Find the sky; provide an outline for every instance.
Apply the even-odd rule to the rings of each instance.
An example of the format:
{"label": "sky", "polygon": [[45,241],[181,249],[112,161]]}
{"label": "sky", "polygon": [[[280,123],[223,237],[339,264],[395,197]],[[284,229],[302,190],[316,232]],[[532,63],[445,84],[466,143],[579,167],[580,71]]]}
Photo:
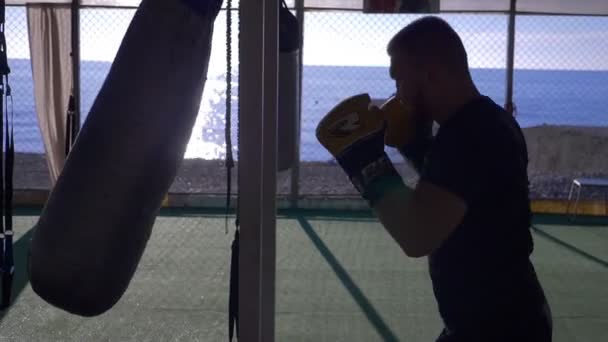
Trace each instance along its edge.
{"label": "sky", "polygon": [[[516,25],[515,68],[520,69],[608,70],[608,17],[559,17],[519,16]],[[369,66],[388,67],[389,61],[385,51],[386,44],[392,35],[417,16],[403,14],[373,15],[356,12],[308,12],[305,17],[304,65]],[[474,68],[505,68],[506,61],[507,17],[503,15],[477,15],[451,14],[443,16],[456,30],[462,38],[468,53],[470,65]],[[225,13],[221,13],[216,20],[204,99],[185,154],[185,158],[198,158],[213,159],[221,156],[225,147],[205,139],[202,133],[209,124],[212,104],[222,102],[221,93],[225,86],[222,77],[225,73],[226,20]],[[85,61],[112,61],[135,11],[134,9],[83,9],[81,13],[81,58]],[[7,11],[5,31],[9,58],[29,58],[28,34],[25,7],[9,7]],[[236,70],[238,63],[238,17],[233,17],[233,64]]]}
{"label": "sky", "polygon": [[[597,17],[519,16],[516,25],[516,36],[515,57],[516,68],[531,69],[608,70],[608,18]],[[417,16],[404,14],[365,14],[357,12],[314,12],[305,14],[305,25],[304,64],[313,65],[388,66],[388,59],[385,52],[386,44],[392,35]],[[507,16],[494,14],[488,15],[447,14],[443,16],[460,34],[468,51],[470,64],[475,68],[504,68],[506,60],[507,33]],[[112,61],[135,10],[86,9],[81,12],[81,55],[83,60]],[[27,27],[24,8],[11,8],[7,12],[7,25],[6,32],[9,58],[26,58],[30,55],[27,46]],[[210,74],[221,73],[224,68],[223,64],[226,39],[225,16],[223,12],[216,20],[210,68]],[[233,34],[237,35],[238,21],[235,14],[233,18]],[[234,39],[235,59],[238,47]]]}

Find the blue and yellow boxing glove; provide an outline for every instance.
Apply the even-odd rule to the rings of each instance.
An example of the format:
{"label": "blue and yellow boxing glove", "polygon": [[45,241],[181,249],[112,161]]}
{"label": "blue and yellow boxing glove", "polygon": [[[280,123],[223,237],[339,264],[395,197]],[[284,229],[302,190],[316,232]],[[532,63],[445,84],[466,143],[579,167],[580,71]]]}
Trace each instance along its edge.
{"label": "blue and yellow boxing glove", "polygon": [[388,192],[394,189],[405,186],[402,179],[384,150],[385,143],[386,119],[383,111],[376,108],[371,108],[371,97],[367,94],[359,94],[346,99],[334,107],[319,123],[316,130],[317,139],[336,159],[347,175],[354,186],[372,207]]}

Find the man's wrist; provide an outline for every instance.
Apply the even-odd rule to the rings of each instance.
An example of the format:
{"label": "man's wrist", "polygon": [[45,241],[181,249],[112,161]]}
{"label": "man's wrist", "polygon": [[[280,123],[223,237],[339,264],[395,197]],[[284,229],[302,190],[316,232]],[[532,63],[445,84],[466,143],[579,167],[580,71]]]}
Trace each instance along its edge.
{"label": "man's wrist", "polygon": [[383,154],[360,170],[360,172],[349,175],[350,180],[362,196],[368,203],[372,207],[388,193],[396,189],[406,187],[401,176],[394,167],[387,155],[384,152]]}

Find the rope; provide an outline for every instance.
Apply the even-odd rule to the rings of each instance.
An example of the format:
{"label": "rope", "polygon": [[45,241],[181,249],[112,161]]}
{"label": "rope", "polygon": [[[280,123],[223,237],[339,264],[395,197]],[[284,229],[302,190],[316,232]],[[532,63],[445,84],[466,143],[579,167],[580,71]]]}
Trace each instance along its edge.
{"label": "rope", "polygon": [[226,235],[228,232],[228,216],[230,208],[232,175],[232,169],[234,166],[234,162],[232,152],[232,144],[231,133],[232,125],[231,121],[232,105],[232,93],[231,89],[232,85],[232,37],[232,0],[227,0],[226,21],[226,63],[227,67],[226,78],[226,118],[225,129],[226,151],[227,190],[226,197],[226,214],[225,227]]}
{"label": "rope", "polygon": [[[227,0],[226,19],[226,62],[227,66],[226,79],[226,123],[225,127],[227,182],[225,228],[227,234],[228,232],[228,216],[230,208],[232,173],[232,169],[234,165],[232,150],[232,141],[231,137],[232,125],[231,117],[232,109],[232,45],[232,0]],[[234,239],[232,245],[230,272],[228,320],[229,324],[229,341],[232,341],[235,331],[238,339],[238,283],[239,235],[239,219],[238,215],[239,199],[238,188],[237,193],[236,226]],[[237,128],[237,140],[239,135],[238,126]],[[237,173],[237,177],[241,176]]]}

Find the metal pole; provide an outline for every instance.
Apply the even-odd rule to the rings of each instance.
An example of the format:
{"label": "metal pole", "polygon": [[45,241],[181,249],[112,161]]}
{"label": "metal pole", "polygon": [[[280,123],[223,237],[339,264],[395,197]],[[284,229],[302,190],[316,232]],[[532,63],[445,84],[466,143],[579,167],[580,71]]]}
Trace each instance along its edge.
{"label": "metal pole", "polygon": [[278,81],[278,0],[261,0],[259,1],[240,1],[239,76],[239,126],[240,130],[238,171],[240,176],[238,187],[240,194],[239,213],[240,229],[239,272],[239,320],[238,325],[239,341],[248,342],[274,342],[274,336],[276,201]]}
{"label": "metal pole", "polygon": [[298,80],[297,117],[298,115],[297,124],[297,136],[295,148],[295,155],[297,159],[291,171],[291,189],[290,200],[292,208],[298,208],[299,186],[299,179],[301,162],[300,157],[301,131],[302,94],[303,66],[304,17],[304,0],[295,0],[296,16],[298,23],[300,47],[298,54],[298,61],[299,65]]}
{"label": "metal pole", "polygon": [[279,14],[280,0],[265,0],[264,5],[264,84],[263,97],[264,95],[263,129],[262,142],[261,146],[263,158],[262,163],[262,189],[263,193],[262,204],[261,247],[261,293],[262,297],[261,306],[261,342],[274,342],[275,328],[275,283],[276,261],[276,208],[278,151],[277,142],[278,138],[279,76]]}
{"label": "metal pole", "polygon": [[508,25],[507,50],[507,66],[506,85],[505,108],[512,116],[515,112],[515,106],[513,102],[513,84],[514,62],[514,54],[515,32],[516,6],[516,0],[510,0],[509,20]]}
{"label": "metal pole", "polygon": [[[80,86],[80,21],[79,9],[80,11],[80,0],[72,0],[71,5],[71,44],[72,64],[73,92],[75,108],[74,109],[74,135],[77,135],[80,129],[81,123],[81,112],[80,105],[81,101]],[[67,132],[65,133],[69,134],[72,132]]]}

